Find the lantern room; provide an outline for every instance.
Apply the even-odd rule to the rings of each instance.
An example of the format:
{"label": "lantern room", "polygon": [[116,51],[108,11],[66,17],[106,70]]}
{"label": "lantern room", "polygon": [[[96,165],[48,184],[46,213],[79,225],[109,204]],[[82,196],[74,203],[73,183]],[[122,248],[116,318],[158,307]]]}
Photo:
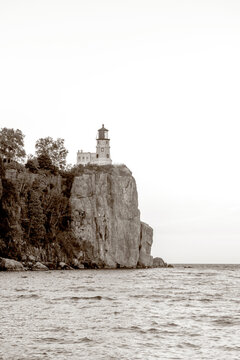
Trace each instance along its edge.
{"label": "lantern room", "polygon": [[104,124],[102,124],[102,129],[101,127],[98,131],[98,136],[97,140],[103,140],[108,139],[108,131],[104,126]]}

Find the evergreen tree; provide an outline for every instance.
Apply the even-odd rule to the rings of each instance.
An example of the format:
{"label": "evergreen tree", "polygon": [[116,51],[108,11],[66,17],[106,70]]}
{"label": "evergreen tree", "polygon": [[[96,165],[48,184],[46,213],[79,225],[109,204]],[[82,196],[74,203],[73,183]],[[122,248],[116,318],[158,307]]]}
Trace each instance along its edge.
{"label": "evergreen tree", "polygon": [[29,202],[29,217],[30,221],[29,226],[29,237],[32,242],[33,243],[41,241],[43,241],[46,233],[45,224],[45,217],[39,196],[38,192],[36,190],[32,190],[30,193]]}
{"label": "evergreen tree", "polygon": [[37,158],[31,155],[28,155],[28,159],[25,165],[25,168],[29,169],[29,171],[33,173],[37,173],[39,169],[39,164]]}
{"label": "evergreen tree", "polygon": [[54,167],[50,158],[48,154],[44,153],[42,154],[41,154],[37,157],[37,161],[39,165],[40,170],[41,169],[50,170],[52,171],[55,167]]}

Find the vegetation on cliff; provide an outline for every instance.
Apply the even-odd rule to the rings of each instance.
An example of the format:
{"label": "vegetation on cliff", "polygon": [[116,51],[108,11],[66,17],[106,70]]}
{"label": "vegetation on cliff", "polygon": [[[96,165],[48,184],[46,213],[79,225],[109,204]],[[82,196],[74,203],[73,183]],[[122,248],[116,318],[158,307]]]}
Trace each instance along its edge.
{"label": "vegetation on cliff", "polygon": [[69,199],[71,194],[72,184],[75,176],[92,173],[98,174],[102,173],[110,173],[115,167],[110,165],[100,167],[95,165],[81,166],[76,166],[67,171],[55,170],[53,171],[51,162],[47,168],[23,166],[17,162],[5,163],[4,165],[0,157],[0,257],[24,261],[27,255],[34,255],[38,261],[56,264],[62,261],[68,262],[72,267],[76,266],[76,258],[78,253],[85,249],[83,245],[77,241],[72,232],[71,225],[72,218]]}
{"label": "vegetation on cliff", "polygon": [[69,199],[72,180],[72,174],[52,175],[51,171],[39,169],[37,172],[33,173],[27,168],[16,169],[16,164],[12,163],[12,169],[9,169],[10,165],[5,169],[0,159],[0,242],[0,257],[8,257],[22,261],[23,254],[39,252],[38,256],[41,260],[46,261],[50,258],[54,261],[60,261],[64,259],[64,255],[73,257],[76,244],[71,234],[70,227],[71,216],[69,206]]}

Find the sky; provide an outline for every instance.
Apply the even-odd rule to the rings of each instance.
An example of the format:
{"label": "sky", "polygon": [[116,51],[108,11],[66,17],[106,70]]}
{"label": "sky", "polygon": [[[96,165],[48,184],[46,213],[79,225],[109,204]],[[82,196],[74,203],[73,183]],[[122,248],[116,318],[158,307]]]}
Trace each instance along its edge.
{"label": "sky", "polygon": [[236,0],[87,0],[0,0],[0,126],[22,130],[25,137],[25,149],[28,154],[34,154],[35,141],[42,137],[64,138],[68,152],[68,163],[75,164],[77,150],[95,151],[97,131],[103,123],[109,131],[112,163],[124,163],[130,168],[137,183],[141,219],[154,228],[152,255],[162,257],[167,263],[239,263],[240,255],[240,168],[239,164],[240,146],[240,2]]}

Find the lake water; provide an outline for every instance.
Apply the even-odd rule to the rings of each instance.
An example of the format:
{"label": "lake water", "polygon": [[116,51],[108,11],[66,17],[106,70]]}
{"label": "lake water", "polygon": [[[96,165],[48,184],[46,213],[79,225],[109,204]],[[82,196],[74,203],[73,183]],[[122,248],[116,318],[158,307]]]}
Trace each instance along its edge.
{"label": "lake water", "polygon": [[191,360],[212,359],[221,360],[240,359],[240,267],[232,265],[206,266],[202,265],[189,268],[178,266],[172,269],[118,270],[98,270],[0,273],[0,313],[1,317],[0,336],[0,359],[14,360],[59,359],[119,359],[180,359]]}

